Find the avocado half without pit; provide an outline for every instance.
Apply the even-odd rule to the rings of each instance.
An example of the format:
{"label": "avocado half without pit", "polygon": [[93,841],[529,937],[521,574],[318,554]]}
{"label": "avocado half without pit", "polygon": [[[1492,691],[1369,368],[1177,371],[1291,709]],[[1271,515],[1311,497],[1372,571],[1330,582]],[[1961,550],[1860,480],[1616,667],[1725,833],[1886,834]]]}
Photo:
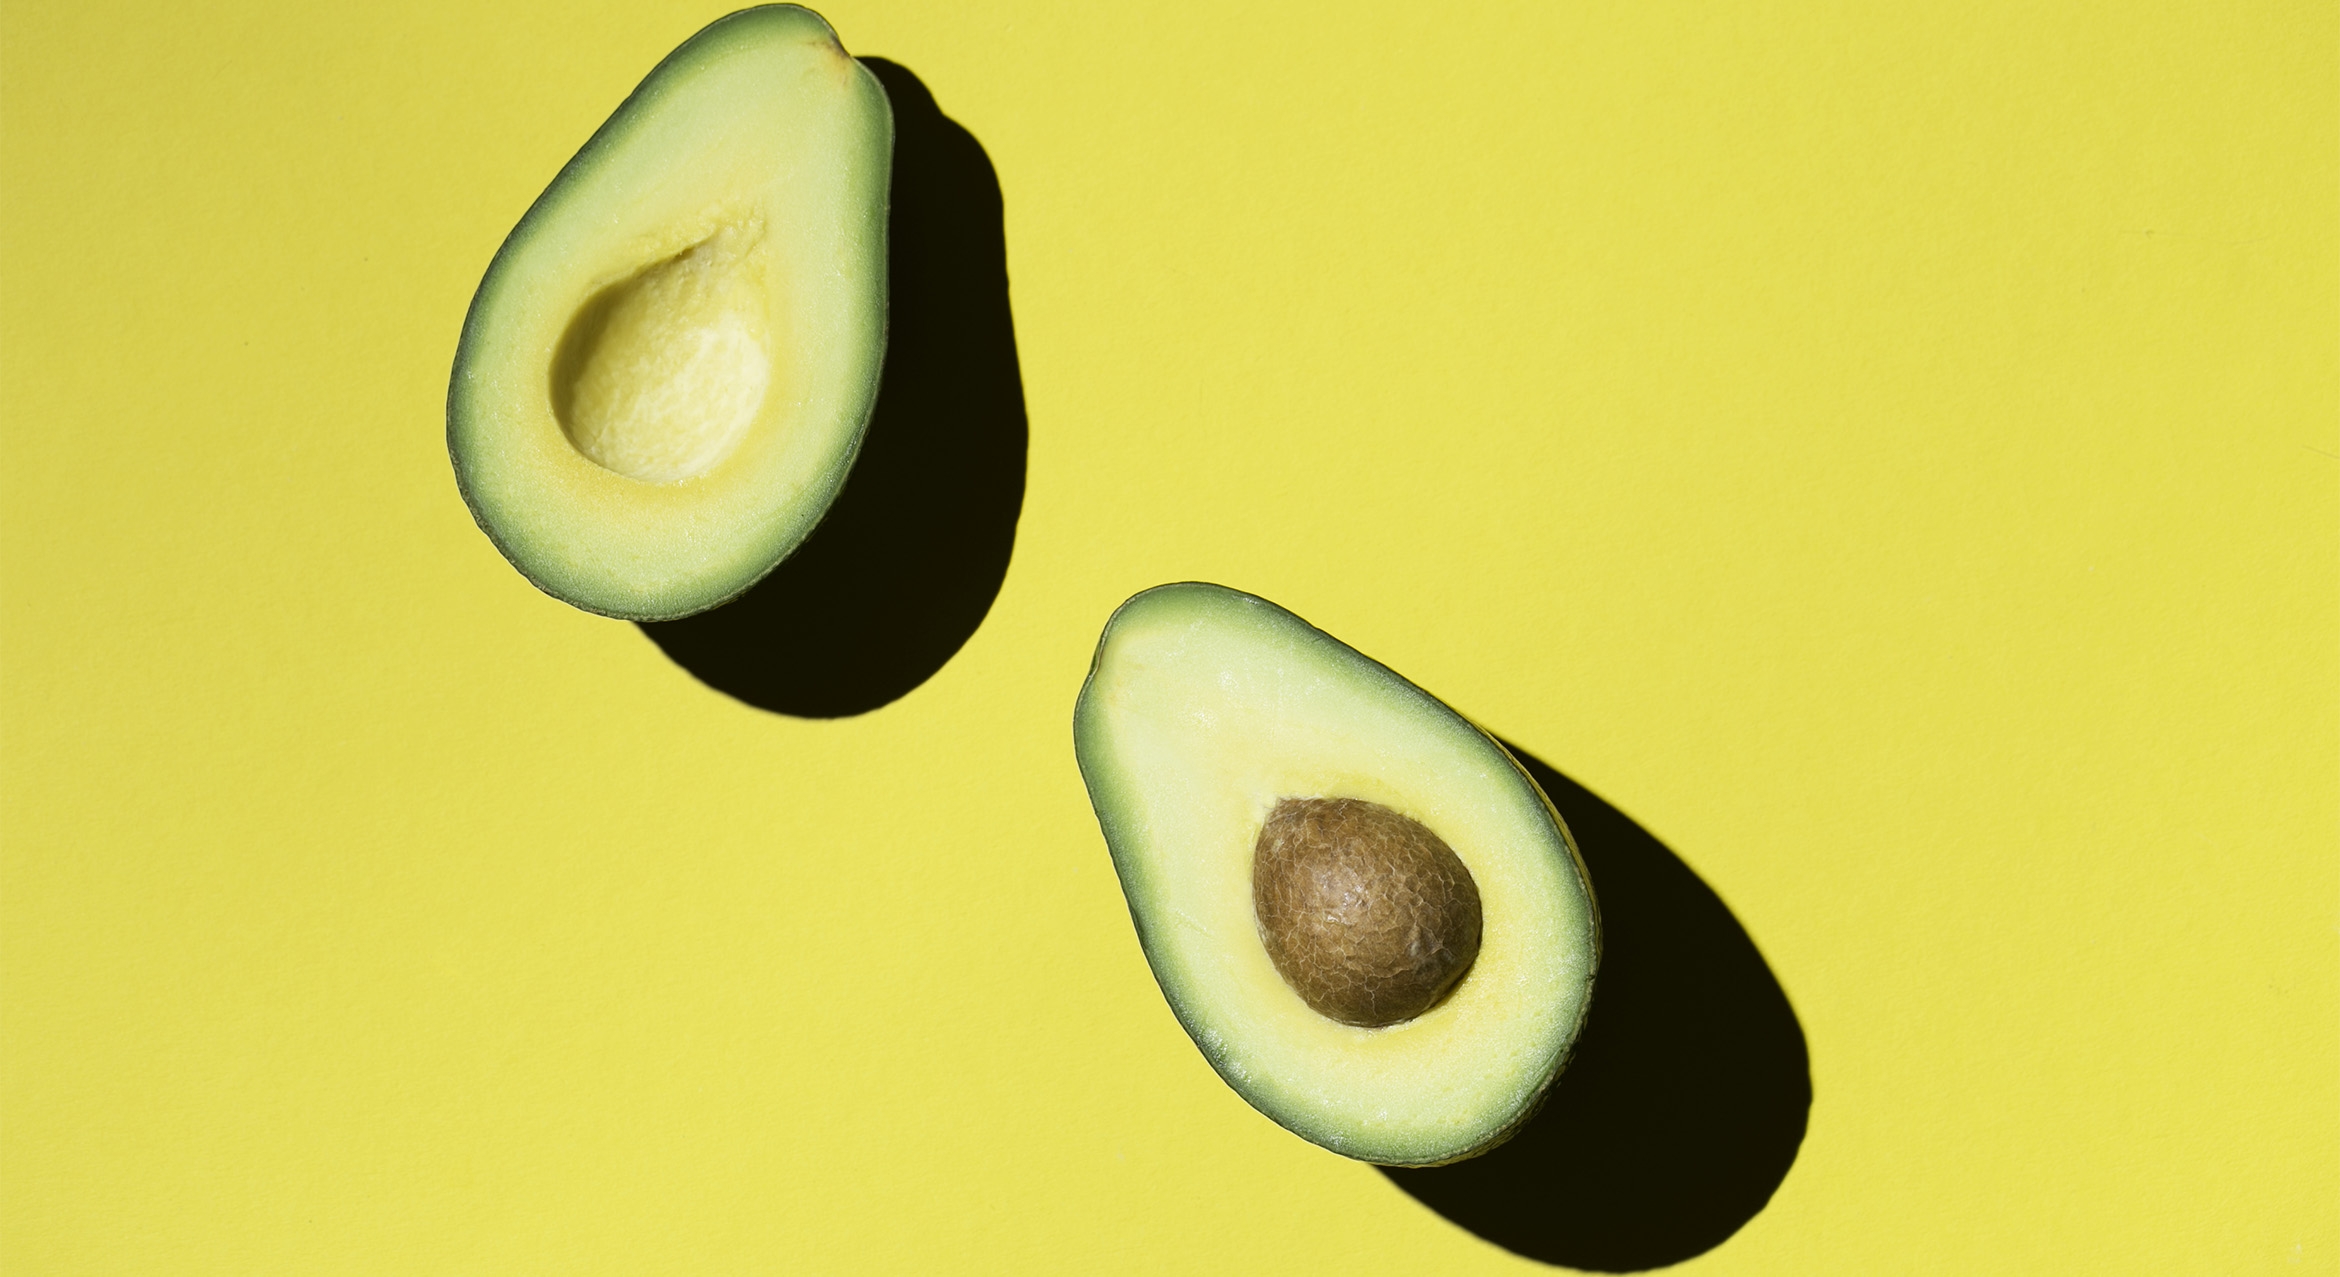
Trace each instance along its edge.
{"label": "avocado half without pit", "polygon": [[465,321],[448,394],[448,444],[459,486],[477,521],[513,564],[544,591],[589,611],[635,620],[670,619],[713,607],[750,587],[804,541],[844,484],[873,409],[884,356],[892,116],[882,87],[811,10],[782,5],[747,9],[714,22],[669,55],[583,146],[515,227],[487,269]]}
{"label": "avocado half without pit", "polygon": [[1420,688],[1271,602],[1219,586],[1189,583],[1149,589],[1126,602],[1107,623],[1074,715],[1077,758],[1150,966],[1176,1016],[1220,1075],[1260,1112],[1318,1145],[1361,1160],[1400,1167],[1444,1164],[1492,1149],[1530,1117],[1565,1062],[1586,1016],[1600,947],[1598,912],[1581,858],[1546,796],[1496,740]]}

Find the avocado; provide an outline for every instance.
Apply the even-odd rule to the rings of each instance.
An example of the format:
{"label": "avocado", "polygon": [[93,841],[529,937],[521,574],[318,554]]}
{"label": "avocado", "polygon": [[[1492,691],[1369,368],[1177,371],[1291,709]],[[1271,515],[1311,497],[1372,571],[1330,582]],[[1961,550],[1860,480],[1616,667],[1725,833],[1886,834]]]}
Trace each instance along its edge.
{"label": "avocado", "polygon": [[883,88],[812,11],[775,4],[734,13],[707,26],[662,61],[556,176],[498,250],[471,303],[455,358],[448,399],[448,444],[459,487],[476,520],[515,567],[546,592],[589,611],[634,620],[670,619],[709,609],[751,587],[807,537],[844,484],[869,420],[884,359],[892,116]]}
{"label": "avocado", "polygon": [[1496,740],[1422,689],[1274,604],[1218,585],[1187,583],[1147,589],[1120,606],[1106,626],[1074,714],[1076,756],[1149,964],[1174,1014],[1223,1079],[1267,1117],[1331,1151],[1387,1166],[1429,1166],[1460,1160],[1497,1146],[1531,1115],[1567,1059],[1587,1012],[1600,946],[1598,914],[1587,873],[1567,830],[1538,786]]}

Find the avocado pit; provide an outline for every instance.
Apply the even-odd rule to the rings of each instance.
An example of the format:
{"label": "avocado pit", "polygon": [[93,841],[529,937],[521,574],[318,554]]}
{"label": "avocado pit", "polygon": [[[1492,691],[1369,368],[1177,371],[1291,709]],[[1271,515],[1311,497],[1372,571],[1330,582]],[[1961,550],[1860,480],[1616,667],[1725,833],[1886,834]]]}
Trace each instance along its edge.
{"label": "avocado pit", "polygon": [[1381,1028],[1413,1019],[1434,1006],[1470,967],[1479,951],[1482,927],[1481,896],[1467,868],[1441,838],[1423,824],[1385,806],[1355,798],[1282,798],[1271,811],[1254,844],[1253,895],[1260,936],[1278,972],[1314,1011],[1344,1024]]}

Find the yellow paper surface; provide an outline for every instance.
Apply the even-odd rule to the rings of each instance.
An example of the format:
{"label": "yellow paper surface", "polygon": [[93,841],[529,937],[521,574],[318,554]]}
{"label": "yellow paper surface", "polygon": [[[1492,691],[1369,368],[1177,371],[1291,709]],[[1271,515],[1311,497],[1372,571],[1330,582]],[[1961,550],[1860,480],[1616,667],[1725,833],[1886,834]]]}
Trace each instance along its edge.
{"label": "yellow paper surface", "polygon": [[0,13],[0,1267],[14,1273],[1325,1272],[1534,1270],[1243,1106],[1178,1030],[1145,969],[1073,761],[1067,719],[1099,627],[1122,597],[1163,580],[1211,579],[1277,599],[1629,811],[1728,901],[1795,1005],[1816,1095],[1802,1152],[1767,1210],[1685,1270],[1719,1273],[2340,1272],[2340,26],[2329,4],[1810,5],[827,5],[848,48],[909,67],[998,170],[1031,446],[1014,564],[987,621],[937,677],[876,713],[832,723],[763,714],[704,688],[639,632],[539,596],[471,525],[442,450],[447,367],[469,295],[503,233],[636,80],[721,8],[644,2],[162,5],[25,0]]}

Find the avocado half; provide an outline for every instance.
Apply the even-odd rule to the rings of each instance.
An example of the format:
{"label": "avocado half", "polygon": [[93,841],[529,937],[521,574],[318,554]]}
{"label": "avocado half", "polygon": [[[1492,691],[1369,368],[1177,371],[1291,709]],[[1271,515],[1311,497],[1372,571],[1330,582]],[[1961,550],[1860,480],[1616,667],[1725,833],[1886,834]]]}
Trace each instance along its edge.
{"label": "avocado half", "polygon": [[589,611],[634,620],[672,619],[716,606],[752,586],[806,538],[844,484],[874,406],[884,356],[892,118],[884,91],[814,12],[777,4],[736,12],[709,25],[663,60],[552,181],[498,250],[470,306],[454,363],[448,402],[448,444],[460,490],[479,524],[516,568],[548,593]]}
{"label": "avocado half", "polygon": [[[1485,732],[1415,685],[1274,604],[1221,586],[1191,583],[1152,588],[1128,600],[1107,623],[1075,712],[1076,755],[1148,961],[1172,1010],[1218,1073],[1255,1108],[1297,1134],[1343,1155],[1390,1166],[1429,1166],[1459,1160],[1497,1146],[1531,1115],[1569,1055],[1587,1011],[1601,944],[1597,909],[1583,862],[1550,802],[1514,759]],[[1480,910],[1476,956],[1428,1010],[1381,1028],[1343,1022],[1317,1009],[1272,956],[1261,911],[1271,893],[1253,875],[1285,814],[1332,806],[1393,812],[1398,824],[1427,830],[1467,867]]]}

